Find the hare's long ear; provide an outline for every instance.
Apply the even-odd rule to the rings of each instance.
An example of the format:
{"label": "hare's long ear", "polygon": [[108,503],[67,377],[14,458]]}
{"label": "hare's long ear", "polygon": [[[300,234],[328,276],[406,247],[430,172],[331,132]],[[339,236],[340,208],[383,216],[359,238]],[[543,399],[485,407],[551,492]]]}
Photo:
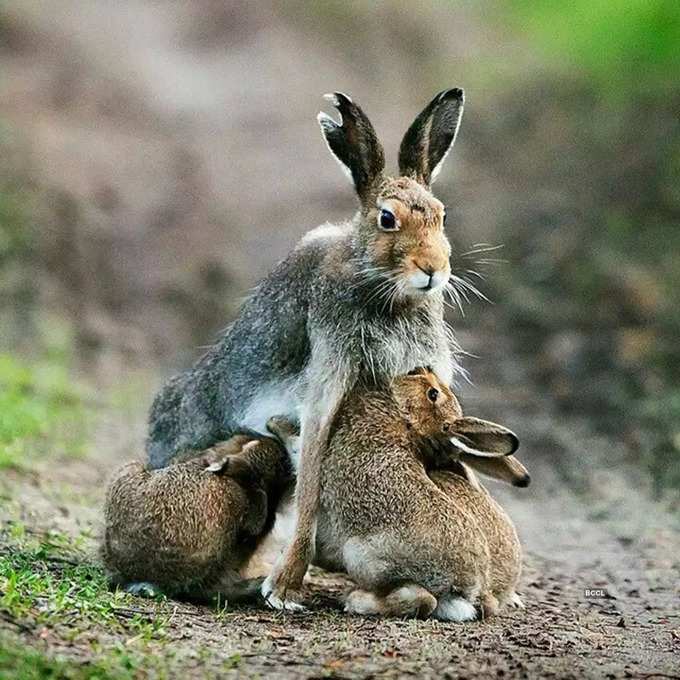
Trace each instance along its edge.
{"label": "hare's long ear", "polygon": [[463,453],[460,456],[461,463],[472,468],[482,475],[505,482],[517,487],[527,487],[530,483],[531,479],[527,469],[513,456],[508,456],[497,458],[489,458]]}
{"label": "hare's long ear", "polygon": [[439,92],[415,120],[404,136],[399,151],[399,167],[401,175],[413,177],[427,186],[434,182],[448,153],[454,144],[461,121],[464,105],[464,93],[462,89],[455,88]]}
{"label": "hare's long ear", "polygon": [[480,457],[495,458],[512,454],[519,448],[519,441],[517,437],[511,430],[493,422],[471,417],[461,417],[454,422],[449,436],[451,443],[465,453]]}
{"label": "hare's long ear", "polygon": [[343,93],[337,92],[323,96],[334,105],[340,113],[341,120],[339,124],[325,113],[320,112],[317,117],[325,139],[330,150],[345,172],[353,181],[357,192],[362,202],[366,202],[372,188],[381,176],[385,163],[384,152],[371,123],[359,106]]}

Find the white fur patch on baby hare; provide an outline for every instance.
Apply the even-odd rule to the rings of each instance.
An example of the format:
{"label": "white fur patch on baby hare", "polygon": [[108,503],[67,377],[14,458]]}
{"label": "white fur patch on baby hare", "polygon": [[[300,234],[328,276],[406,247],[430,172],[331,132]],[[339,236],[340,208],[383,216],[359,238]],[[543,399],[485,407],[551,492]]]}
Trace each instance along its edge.
{"label": "white fur patch on baby hare", "polygon": [[457,622],[463,622],[476,620],[477,616],[476,608],[467,600],[461,597],[447,596],[440,598],[437,606],[433,614],[434,617],[441,620]]}
{"label": "white fur patch on baby hare", "polygon": [[297,513],[294,498],[291,494],[282,499],[277,509],[274,526],[261,542],[247,564],[241,571],[242,578],[254,578],[270,574],[274,565],[291,539],[293,535],[297,517]]}

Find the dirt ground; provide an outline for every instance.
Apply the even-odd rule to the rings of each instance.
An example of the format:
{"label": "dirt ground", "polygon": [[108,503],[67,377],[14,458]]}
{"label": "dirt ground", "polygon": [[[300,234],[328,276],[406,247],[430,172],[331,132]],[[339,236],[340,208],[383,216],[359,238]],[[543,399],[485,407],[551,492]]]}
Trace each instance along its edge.
{"label": "dirt ground", "polygon": [[[163,637],[149,640],[145,653],[157,661],[172,653],[171,670],[139,667],[120,677],[205,677],[218,676],[299,678],[439,677],[680,678],[680,536],[661,506],[649,500],[644,487],[631,483],[635,473],[606,462],[616,444],[592,434],[581,421],[552,414],[549,400],[526,389],[519,359],[508,360],[468,338],[486,358],[485,365],[501,369],[485,376],[478,366],[478,383],[463,390],[468,412],[497,417],[514,428],[522,437],[521,458],[532,471],[532,486],[523,491],[494,486],[493,490],[515,520],[526,550],[525,569],[520,589],[527,610],[506,612],[494,619],[462,625],[432,621],[372,620],[344,615],[340,598],[347,583],[340,577],[315,572],[308,586],[309,613],[290,615],[252,607],[219,609],[169,601],[160,603],[129,597],[114,608],[116,618],[149,621],[163,617]],[[93,535],[85,561],[93,561],[100,521],[100,506],[106,477],[119,460],[131,457],[143,436],[142,411],[134,428],[113,417],[100,426],[88,458],[40,466],[31,474],[7,472],[2,480],[3,498],[10,500],[2,514],[23,522],[30,533],[52,530],[76,536],[85,529]],[[116,645],[134,648],[137,639],[124,629],[94,625],[86,633],[69,631],[69,618],[54,625],[33,624],[30,616],[19,621],[4,611],[0,620],[0,632],[48,656],[64,659],[84,673],[95,657],[93,639],[106,649]],[[59,576],[64,560],[46,558],[47,569]],[[583,468],[581,479],[562,471]],[[11,542],[0,546],[0,554],[13,550]]]}

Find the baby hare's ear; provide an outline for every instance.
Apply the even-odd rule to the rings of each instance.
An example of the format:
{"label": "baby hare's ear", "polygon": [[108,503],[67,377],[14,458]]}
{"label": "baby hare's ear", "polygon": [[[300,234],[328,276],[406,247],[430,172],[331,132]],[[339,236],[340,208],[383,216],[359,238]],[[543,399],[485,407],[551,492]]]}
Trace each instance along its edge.
{"label": "baby hare's ear", "polygon": [[462,89],[455,88],[439,92],[415,120],[404,136],[399,151],[399,167],[401,175],[413,177],[426,186],[434,182],[448,153],[454,144],[461,121],[464,105],[464,93]]}
{"label": "baby hare's ear", "polygon": [[471,417],[461,417],[454,421],[451,431],[450,441],[463,452],[475,456],[491,458],[506,456],[514,453],[519,448],[519,441],[517,437],[511,430],[493,422]]}
{"label": "baby hare's ear", "polygon": [[359,106],[343,93],[337,92],[323,96],[336,107],[340,114],[340,124],[321,111],[317,117],[325,139],[331,152],[341,165],[342,170],[353,180],[357,193],[364,204],[369,197],[371,189],[382,175],[385,163],[384,152],[371,123]]}
{"label": "baby hare's ear", "polygon": [[498,458],[489,458],[463,453],[460,457],[461,463],[472,468],[482,475],[498,480],[502,481],[517,487],[527,487],[530,483],[531,479],[527,469],[513,456],[506,456]]}

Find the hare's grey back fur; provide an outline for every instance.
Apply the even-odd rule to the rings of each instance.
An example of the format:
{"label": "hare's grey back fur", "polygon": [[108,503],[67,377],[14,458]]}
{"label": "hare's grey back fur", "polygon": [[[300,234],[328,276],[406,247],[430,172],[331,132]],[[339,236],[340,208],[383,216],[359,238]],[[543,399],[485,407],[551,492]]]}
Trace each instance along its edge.
{"label": "hare's grey back fur", "polygon": [[[375,298],[373,289],[357,285],[357,271],[362,270],[362,252],[350,224],[315,239],[313,231],[282,261],[245,302],[236,321],[227,329],[223,337],[188,371],[170,380],[157,396],[151,411],[148,451],[151,467],[165,467],[177,454],[189,449],[201,449],[246,428],[265,433],[265,421],[276,414],[297,417],[308,385],[323,382],[325,376],[316,374],[315,368],[333,365],[338,373],[388,379],[419,365],[432,365],[444,382],[452,380],[455,342],[443,318],[443,298],[435,294],[415,306],[391,308]],[[321,360],[309,364],[312,343],[317,354],[325,354],[330,365]]]}

